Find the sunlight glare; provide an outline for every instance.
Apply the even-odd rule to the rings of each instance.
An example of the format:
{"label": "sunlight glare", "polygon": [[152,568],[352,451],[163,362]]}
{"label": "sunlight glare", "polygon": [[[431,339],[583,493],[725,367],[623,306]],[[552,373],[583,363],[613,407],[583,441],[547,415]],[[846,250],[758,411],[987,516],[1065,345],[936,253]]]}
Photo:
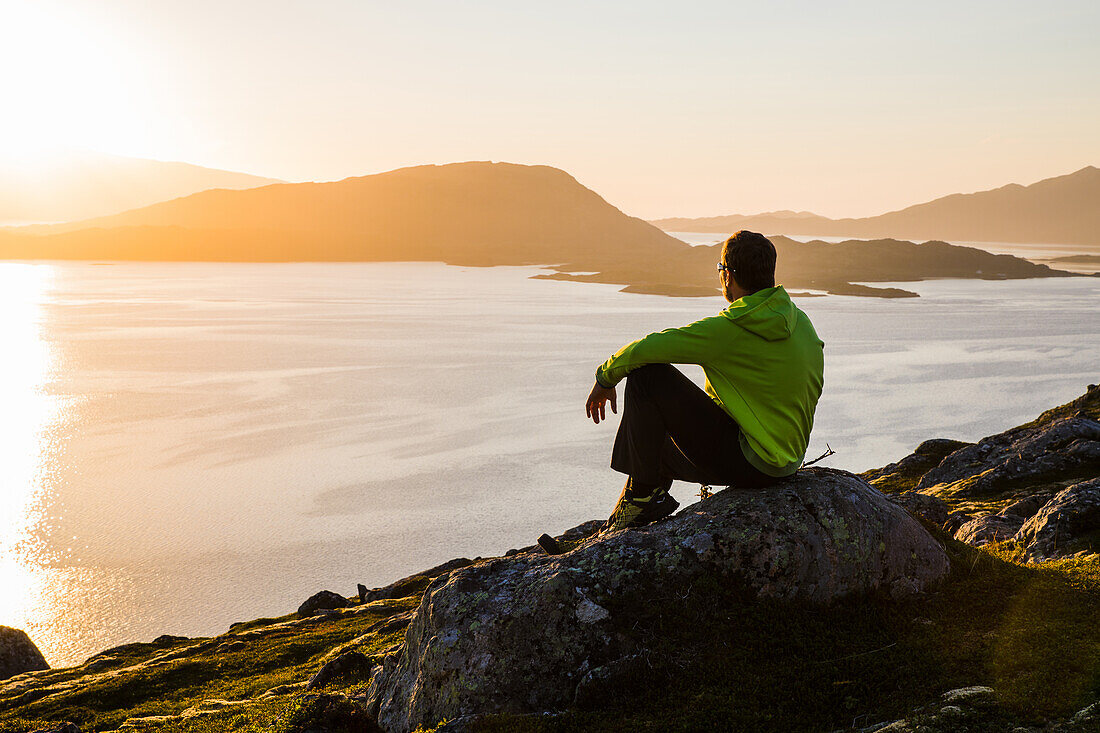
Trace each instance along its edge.
{"label": "sunlight glare", "polygon": [[50,265],[0,262],[0,311],[5,315],[0,321],[0,339],[5,355],[0,362],[0,403],[5,407],[0,414],[0,466],[5,467],[0,482],[0,589],[0,625],[31,625],[35,619],[28,618],[28,611],[42,593],[44,580],[32,558],[27,557],[30,534],[39,522],[44,489],[43,462],[46,446],[45,434],[57,412],[57,400],[45,393],[44,387],[49,374],[51,356],[40,330],[43,303],[52,273]]}

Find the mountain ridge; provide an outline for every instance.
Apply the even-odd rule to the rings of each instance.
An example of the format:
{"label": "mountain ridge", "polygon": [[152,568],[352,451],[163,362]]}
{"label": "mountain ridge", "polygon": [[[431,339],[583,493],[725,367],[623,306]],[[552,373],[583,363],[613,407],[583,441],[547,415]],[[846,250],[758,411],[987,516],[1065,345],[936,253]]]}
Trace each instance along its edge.
{"label": "mountain ridge", "polygon": [[64,222],[112,214],[211,188],[242,189],[281,182],[276,179],[175,161],[166,161],[79,151],[72,151],[51,159],[19,163],[9,160],[0,170],[0,223],[47,222]]}
{"label": "mountain ridge", "polygon": [[1100,246],[1100,168],[1090,165],[1071,173],[1044,179],[1028,185],[1012,183],[992,189],[968,193],[955,193],[871,217],[834,219],[816,215],[805,217],[779,216],[785,211],[749,215],[736,214],[713,217],[655,219],[650,222],[667,231],[731,232],[738,228],[752,228],[767,234],[867,237],[897,237],[953,241],[1084,244]]}
{"label": "mountain ridge", "polygon": [[[628,216],[560,168],[497,162],[471,162],[418,166],[332,182],[284,183],[243,190],[212,189],[111,216],[58,225],[0,231],[0,258],[15,259],[280,262],[295,261],[437,261],[464,266],[539,265],[558,271],[541,277],[621,284],[632,292],[672,295],[719,295],[714,268],[721,245],[692,246],[637,218]],[[775,236],[779,257],[777,277],[783,284],[845,294],[911,298],[914,293],[853,284],[944,277],[1013,278],[1067,275],[1017,258],[934,242],[921,245],[889,239],[829,245],[821,242],[801,243]]]}

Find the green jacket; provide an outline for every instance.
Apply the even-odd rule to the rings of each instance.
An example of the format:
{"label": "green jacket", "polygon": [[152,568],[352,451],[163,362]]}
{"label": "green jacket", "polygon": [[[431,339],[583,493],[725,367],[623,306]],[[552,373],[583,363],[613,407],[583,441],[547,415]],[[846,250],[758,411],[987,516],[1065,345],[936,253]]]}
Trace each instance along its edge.
{"label": "green jacket", "polygon": [[807,316],[795,306],[782,285],[753,293],[734,302],[717,315],[680,327],[652,333],[621,348],[596,370],[596,381],[606,388],[612,387],[634,369],[650,363],[698,364],[704,368],[707,394],[737,422],[742,431],[741,448],[749,462],[767,475],[784,476],[796,472],[804,459],[816,405],[823,386],[823,345]]}

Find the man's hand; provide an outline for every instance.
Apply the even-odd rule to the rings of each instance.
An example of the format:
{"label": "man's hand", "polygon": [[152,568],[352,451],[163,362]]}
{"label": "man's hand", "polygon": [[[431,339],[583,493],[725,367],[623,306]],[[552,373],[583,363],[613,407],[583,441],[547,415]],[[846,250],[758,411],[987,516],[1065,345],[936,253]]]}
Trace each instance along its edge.
{"label": "man's hand", "polygon": [[598,382],[595,383],[591,392],[586,401],[586,415],[592,419],[596,425],[603,419],[605,419],[605,402],[610,401],[611,409],[613,413],[617,413],[616,404],[616,391],[614,387],[609,389],[602,387]]}

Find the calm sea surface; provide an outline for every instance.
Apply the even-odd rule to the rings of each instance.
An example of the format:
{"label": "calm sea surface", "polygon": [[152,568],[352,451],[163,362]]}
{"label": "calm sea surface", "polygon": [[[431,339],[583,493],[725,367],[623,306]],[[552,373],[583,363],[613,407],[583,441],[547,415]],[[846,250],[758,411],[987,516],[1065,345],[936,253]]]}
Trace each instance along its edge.
{"label": "calm sea surface", "polygon": [[[582,409],[597,365],[622,344],[645,333],[711,315],[725,306],[721,298],[685,299],[618,293],[618,287],[527,279],[537,268],[457,268],[434,264],[0,264],[0,583],[0,624],[25,628],[53,665],[72,664],[108,646],[164,634],[203,635],[223,632],[231,622],[293,611],[304,598],[325,587],[352,596],[357,582],[376,586],[452,557],[498,554],[609,511],[623,481],[607,467],[617,418],[595,427]],[[838,452],[827,464],[858,471],[902,457],[924,438],[943,436],[972,440],[1017,424],[1077,395],[1100,378],[1100,279],[1077,278],[1005,282],[944,280],[900,285],[921,294],[919,299],[891,300],[832,296],[799,299],[826,343],[826,386],[809,454],[816,457],[829,444]],[[688,504],[698,487],[678,483],[672,493]],[[701,383],[701,369],[683,368]]]}

